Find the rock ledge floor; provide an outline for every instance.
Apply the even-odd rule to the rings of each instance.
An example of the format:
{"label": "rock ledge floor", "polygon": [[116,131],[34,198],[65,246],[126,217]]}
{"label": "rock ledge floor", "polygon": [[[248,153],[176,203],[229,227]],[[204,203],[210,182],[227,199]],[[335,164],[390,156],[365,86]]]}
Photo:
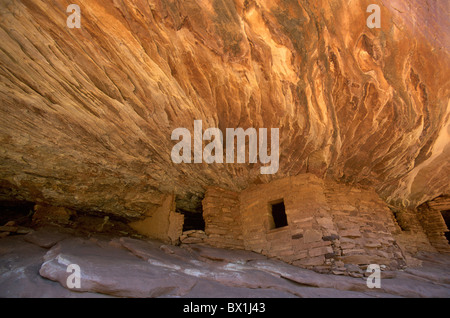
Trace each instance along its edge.
{"label": "rock ledge floor", "polygon": [[[450,297],[450,255],[423,253],[415,255],[422,262],[421,266],[407,268],[402,271],[382,273],[381,288],[368,288],[364,278],[319,274],[310,270],[302,269],[249,251],[219,249],[197,244],[183,245],[179,247],[152,240],[142,240],[126,237],[115,237],[96,235],[89,238],[82,237],[53,228],[43,228],[24,235],[10,236],[0,239],[0,297],[128,297],[245,298],[269,298],[322,297],[326,298],[409,297]],[[81,271],[80,288],[69,288],[66,281],[71,273],[66,270],[70,264],[77,264]]]}

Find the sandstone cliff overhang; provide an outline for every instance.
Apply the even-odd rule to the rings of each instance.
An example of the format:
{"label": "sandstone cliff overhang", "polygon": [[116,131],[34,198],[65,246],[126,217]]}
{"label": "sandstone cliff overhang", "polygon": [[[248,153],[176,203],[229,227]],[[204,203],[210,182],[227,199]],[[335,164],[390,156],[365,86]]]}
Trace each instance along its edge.
{"label": "sandstone cliff overhang", "polygon": [[[67,28],[66,1],[1,1],[0,8],[0,178],[1,198],[39,202],[82,210],[101,211],[132,218],[139,217],[163,204],[164,193],[175,193],[179,206],[195,211],[208,185],[239,191],[253,184],[305,173],[342,182],[370,187],[391,204],[415,207],[438,196],[450,194],[449,53],[449,3],[445,1],[314,1],[222,0],[80,1],[81,28]],[[192,129],[193,120],[202,120],[205,128],[280,128],[280,169],[276,175],[260,176],[260,164],[174,164],[170,158],[172,130],[179,127]],[[371,2],[381,6],[381,29],[368,29],[366,8]]]}

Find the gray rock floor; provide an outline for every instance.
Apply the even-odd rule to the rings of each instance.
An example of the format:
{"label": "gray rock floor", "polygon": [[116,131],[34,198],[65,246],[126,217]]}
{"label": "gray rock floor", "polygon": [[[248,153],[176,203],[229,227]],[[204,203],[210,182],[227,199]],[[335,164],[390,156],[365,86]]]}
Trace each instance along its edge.
{"label": "gray rock floor", "polygon": [[[126,237],[114,238],[103,236],[96,236],[85,238],[48,228],[38,230],[26,235],[11,236],[0,239],[0,297],[186,297],[190,298],[205,297],[265,298],[322,297],[354,298],[367,297],[450,297],[450,255],[422,253],[415,256],[422,261],[422,266],[383,274],[381,281],[381,288],[368,289],[365,279],[344,276],[326,275],[295,267],[277,260],[270,259],[255,253],[244,251],[219,249],[198,245],[170,246],[157,241],[144,241]],[[72,272],[67,270],[69,264],[77,264],[80,269],[80,288],[68,288],[67,281]]]}

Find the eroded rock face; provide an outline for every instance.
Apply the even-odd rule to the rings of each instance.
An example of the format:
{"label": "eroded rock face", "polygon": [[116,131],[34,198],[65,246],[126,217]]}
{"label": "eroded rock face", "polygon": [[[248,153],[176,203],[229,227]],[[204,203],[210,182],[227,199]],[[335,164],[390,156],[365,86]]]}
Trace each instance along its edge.
{"label": "eroded rock face", "polygon": [[[409,6],[400,1],[315,1],[307,3],[296,1],[233,0],[190,1],[159,0],[128,2],[78,1],[81,11],[81,29],[66,27],[67,3],[59,0],[51,4],[35,0],[3,1],[0,5],[0,139],[0,184],[4,196],[85,210],[98,210],[129,217],[139,217],[162,204],[165,193],[175,193],[186,208],[203,194],[206,186],[216,185],[238,191],[250,184],[284,176],[310,173],[348,183],[357,183],[373,187],[390,203],[414,206],[442,194],[450,194],[449,133],[449,23],[445,15],[449,10],[447,2],[416,1]],[[280,169],[276,175],[260,176],[260,164],[173,164],[170,157],[172,147],[171,132],[178,127],[192,129],[195,118],[203,121],[203,128],[280,128]],[[381,29],[368,29],[366,8],[372,2],[381,6]]]}

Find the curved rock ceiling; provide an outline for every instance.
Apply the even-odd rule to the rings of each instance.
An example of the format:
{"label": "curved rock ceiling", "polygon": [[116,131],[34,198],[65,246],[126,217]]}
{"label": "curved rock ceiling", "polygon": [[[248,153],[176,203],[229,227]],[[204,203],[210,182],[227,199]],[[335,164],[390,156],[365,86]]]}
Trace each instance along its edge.
{"label": "curved rock ceiling", "polygon": [[[238,190],[251,184],[300,173],[310,173],[342,182],[372,187],[390,204],[414,206],[443,194],[450,194],[450,112],[449,3],[445,1],[362,1],[176,0],[122,1],[80,0],[81,29],[66,27],[68,1],[21,0],[0,2],[0,185],[3,198],[14,198],[135,217],[160,204],[164,193],[175,193],[185,205],[195,204],[210,184]],[[173,164],[170,155],[172,147],[171,133],[175,128],[185,127],[192,131],[195,119],[203,121],[203,128],[280,128],[280,169],[275,175],[260,175],[260,164]],[[381,6],[381,28],[368,29],[366,8],[371,2]]]}

